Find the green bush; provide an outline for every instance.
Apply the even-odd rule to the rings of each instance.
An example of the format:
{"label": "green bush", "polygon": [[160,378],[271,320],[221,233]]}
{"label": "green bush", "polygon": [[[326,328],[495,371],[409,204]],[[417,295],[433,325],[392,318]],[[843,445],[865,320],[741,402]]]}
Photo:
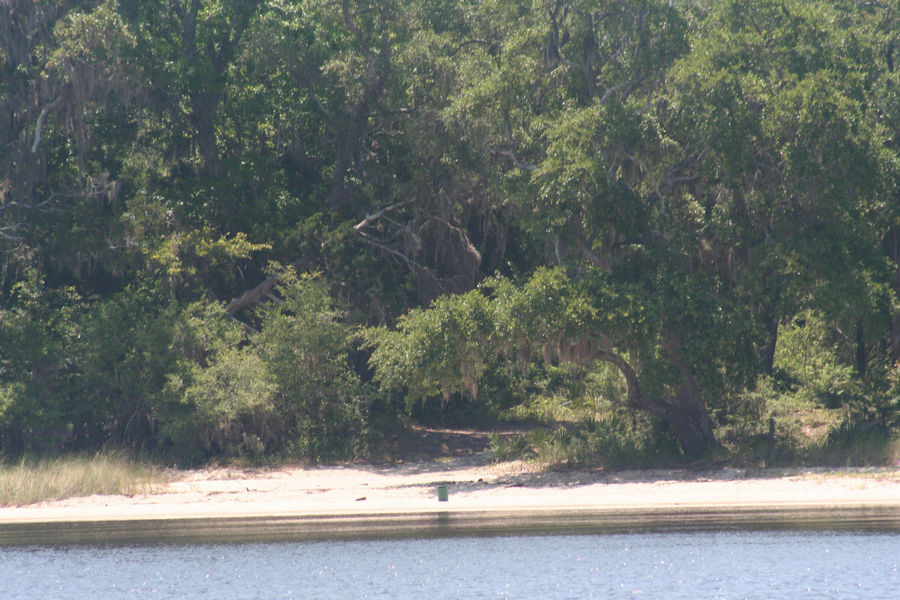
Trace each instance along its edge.
{"label": "green bush", "polygon": [[267,368],[250,342],[247,331],[238,323],[223,317],[221,306],[215,303],[194,303],[186,308],[180,316],[173,343],[175,351],[181,358],[177,369],[169,376],[165,391],[168,401],[161,418],[160,431],[164,453],[184,463],[203,461],[215,456],[256,458],[265,451],[277,448],[285,434],[275,409],[274,398],[276,387]]}
{"label": "green bush", "polygon": [[498,461],[520,458],[530,458],[554,468],[592,467],[613,468],[640,468],[677,462],[681,459],[678,447],[672,435],[657,421],[646,416],[629,414],[609,406],[602,406],[599,410],[579,411],[582,416],[579,422],[533,429],[528,435],[501,436],[493,433],[491,437],[491,449]]}
{"label": "green bush", "polygon": [[855,368],[843,363],[840,354],[841,340],[839,334],[818,314],[806,311],[780,329],[772,376],[759,376],[754,388],[736,395],[719,416],[720,425],[718,436],[732,455],[749,464],[883,464],[891,461],[895,450],[890,430],[897,415],[897,393],[890,385],[890,375],[885,382],[876,376],[865,382],[860,378]]}
{"label": "green bush", "polygon": [[853,367],[841,362],[836,349],[837,345],[825,320],[814,312],[807,311],[797,316],[790,324],[780,328],[774,363],[780,378],[798,393],[808,396],[826,408],[836,408],[865,398],[864,387]]}
{"label": "green bush", "polygon": [[194,303],[181,313],[173,345],[176,354],[182,357],[176,370],[170,374],[165,390],[168,399],[159,428],[164,453],[189,464],[215,457],[232,457],[258,461],[265,455],[284,455],[305,459],[349,458],[363,455],[366,450],[367,422],[366,408],[371,394],[352,369],[349,360],[354,330],[329,294],[326,283],[315,276],[298,276],[288,270],[280,272],[276,300],[264,305],[255,313],[258,333],[236,321],[227,319],[219,303]]}
{"label": "green bush", "polygon": [[479,290],[464,294],[439,298],[426,310],[412,310],[398,320],[396,329],[372,328],[364,333],[365,340],[372,349],[370,364],[375,370],[375,378],[382,390],[404,396],[408,411],[412,411],[416,404],[439,398],[442,409],[451,403],[477,402],[489,352],[488,337],[493,328],[490,318],[488,300]]}
{"label": "green bush", "polygon": [[292,432],[287,451],[303,458],[347,458],[364,454],[366,449],[367,408],[370,393],[348,363],[355,331],[330,295],[325,280],[312,275],[297,276],[290,271],[279,273],[278,293],[281,301],[268,304],[260,310],[261,333],[254,338],[255,349],[272,378],[275,408],[287,431]]}
{"label": "green bush", "polygon": [[821,463],[836,466],[895,465],[900,451],[900,439],[895,438],[887,427],[862,416],[851,415],[841,422],[839,426],[831,431],[815,458]]}

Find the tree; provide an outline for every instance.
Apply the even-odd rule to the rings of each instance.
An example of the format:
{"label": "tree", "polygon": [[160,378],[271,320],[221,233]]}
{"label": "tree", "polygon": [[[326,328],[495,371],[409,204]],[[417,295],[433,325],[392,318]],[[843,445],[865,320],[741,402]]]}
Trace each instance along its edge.
{"label": "tree", "polygon": [[[655,116],[667,66],[687,49],[684,24],[672,7],[657,2],[628,2],[600,7],[588,2],[543,2],[516,34],[508,36],[508,51],[492,79],[494,88],[475,87],[499,100],[493,150],[507,159],[511,189],[523,221],[535,237],[544,242],[549,262],[570,265],[576,277],[592,282],[598,298],[637,294],[644,318],[654,315],[654,343],[646,346],[616,335],[629,327],[618,327],[615,335],[599,330],[595,333],[617,341],[598,356],[618,366],[630,385],[633,403],[665,418],[688,454],[700,454],[716,444],[705,400],[716,387],[717,357],[700,355],[683,334],[702,324],[709,333],[721,329],[705,299],[707,283],[702,274],[684,279],[689,263],[684,255],[690,242],[670,222],[669,196],[692,178],[688,172],[696,157],[696,150],[676,148],[656,127]],[[661,373],[653,393],[644,392],[652,373]],[[506,78],[515,63],[529,78]],[[640,383],[639,370],[648,381]]]}
{"label": "tree", "polygon": [[882,287],[887,278],[879,247],[896,187],[896,154],[890,150],[879,110],[873,110],[873,93],[880,88],[877,45],[870,42],[862,13],[841,3],[755,3],[752,7],[722,2],[704,23],[693,52],[673,68],[667,110],[668,128],[683,132],[680,142],[704,150],[696,171],[703,185],[693,186],[691,196],[705,212],[704,233],[709,249],[706,260],[715,262],[728,292],[742,298],[754,323],[762,371],[771,372],[779,325],[803,308],[817,307],[846,330],[876,329],[889,300]]}
{"label": "tree", "polygon": [[134,86],[126,58],[135,41],[116,12],[116,3],[36,3],[6,2],[0,9],[3,49],[0,53],[0,69],[5,73],[0,90],[0,111],[4,125],[0,127],[0,224],[5,262],[3,289],[7,295],[14,283],[35,267],[71,279],[84,280],[115,266],[116,260],[108,250],[111,238],[117,238],[108,207],[120,203],[119,154],[129,141],[127,108]]}

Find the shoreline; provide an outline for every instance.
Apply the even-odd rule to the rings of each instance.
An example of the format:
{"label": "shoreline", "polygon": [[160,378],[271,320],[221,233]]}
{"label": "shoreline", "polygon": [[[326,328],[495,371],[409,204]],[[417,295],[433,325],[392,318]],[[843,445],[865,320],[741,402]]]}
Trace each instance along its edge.
{"label": "shoreline", "polygon": [[455,510],[422,512],[240,517],[226,517],[0,523],[0,546],[118,545],[299,542],[452,537],[486,537],[528,535],[571,535],[624,534],[697,531],[761,531],[772,530],[886,532],[900,535],[900,509],[894,506],[861,506],[840,508],[820,506],[783,506],[656,509],[598,509],[568,508],[548,510],[476,511]]}
{"label": "shoreline", "polygon": [[[900,468],[866,469],[803,469],[760,471],[734,469],[700,472],[673,470],[608,472],[543,470],[531,463],[490,463],[485,455],[388,466],[353,466],[267,470],[216,469],[182,472],[181,477],[156,492],[134,496],[96,496],[55,501],[21,507],[0,507],[0,546],[18,544],[305,540],[443,536],[613,532],[679,529],[754,529],[763,528],[888,530],[900,533]],[[448,501],[438,501],[437,486],[448,486]]]}

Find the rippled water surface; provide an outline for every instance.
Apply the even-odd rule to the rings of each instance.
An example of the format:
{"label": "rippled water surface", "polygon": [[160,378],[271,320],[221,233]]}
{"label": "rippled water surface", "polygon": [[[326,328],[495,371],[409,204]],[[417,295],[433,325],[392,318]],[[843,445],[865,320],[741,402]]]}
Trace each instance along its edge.
{"label": "rippled water surface", "polygon": [[211,599],[340,598],[737,598],[900,598],[900,533],[883,533],[768,531],[611,534],[605,535],[411,539],[399,540],[179,545],[22,547],[0,548],[0,594],[3,598],[40,599],[84,599],[133,597]]}

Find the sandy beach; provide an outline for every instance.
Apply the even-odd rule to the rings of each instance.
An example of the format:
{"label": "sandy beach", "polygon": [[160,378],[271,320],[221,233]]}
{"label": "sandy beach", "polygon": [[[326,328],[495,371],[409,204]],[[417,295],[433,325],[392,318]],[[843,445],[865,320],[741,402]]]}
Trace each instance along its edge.
{"label": "sandy beach", "polygon": [[[251,469],[218,469],[178,472],[171,483],[149,494],[133,496],[96,496],[55,501],[29,506],[0,508],[0,542],[21,542],[42,532],[49,540],[65,531],[77,539],[79,530],[103,531],[102,523],[118,532],[114,538],[175,528],[182,531],[196,530],[226,532],[235,527],[248,539],[276,523],[288,537],[325,537],[337,531],[360,534],[377,530],[407,533],[437,528],[449,533],[465,533],[467,527],[504,529],[556,524],[602,523],[608,525],[716,523],[716,518],[725,523],[779,523],[805,514],[807,519],[875,519],[880,522],[900,523],[900,468],[756,470],[728,468],[710,471],[665,470],[620,472],[552,471],[528,462],[493,463],[486,454],[384,466],[336,466],[315,468]],[[447,501],[438,500],[437,487],[447,486]]]}

